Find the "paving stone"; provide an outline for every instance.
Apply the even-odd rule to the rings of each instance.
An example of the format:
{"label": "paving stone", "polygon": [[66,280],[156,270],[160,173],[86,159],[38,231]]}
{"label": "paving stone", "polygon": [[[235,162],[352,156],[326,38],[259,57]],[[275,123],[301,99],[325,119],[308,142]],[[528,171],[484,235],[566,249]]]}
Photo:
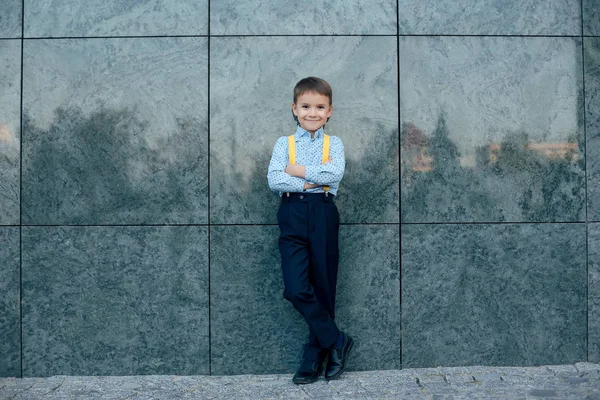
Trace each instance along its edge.
{"label": "paving stone", "polygon": [[501,381],[501,376],[497,373],[489,373],[485,374],[476,374],[472,376],[473,380],[477,382]]}
{"label": "paving stone", "polygon": [[534,389],[529,392],[530,396],[539,397],[557,397],[557,391],[555,390],[538,389]]}
{"label": "paving stone", "polygon": [[313,385],[297,386],[291,382],[291,375],[185,376],[78,377],[74,376],[55,376],[47,378],[0,378],[0,399],[54,400],[71,399],[127,399],[131,400],[152,399],[283,399],[287,400],[306,399],[425,399],[463,400],[480,399],[577,399],[600,400],[600,364],[578,363],[577,365],[530,367],[458,367],[356,372],[347,372],[339,380],[328,382],[321,378]]}
{"label": "paving stone", "polygon": [[579,362],[581,363],[577,363],[574,365],[576,369],[580,372],[591,371],[600,371],[600,364],[597,364],[585,362]]}
{"label": "paving stone", "polygon": [[551,371],[555,373],[574,373],[578,372],[578,370],[575,365],[552,365],[544,367]]}

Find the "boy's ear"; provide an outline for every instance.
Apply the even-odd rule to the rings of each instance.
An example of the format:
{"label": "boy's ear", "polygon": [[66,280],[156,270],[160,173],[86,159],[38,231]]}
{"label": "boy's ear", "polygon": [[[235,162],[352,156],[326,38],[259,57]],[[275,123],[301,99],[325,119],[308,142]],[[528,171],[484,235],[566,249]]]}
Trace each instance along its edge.
{"label": "boy's ear", "polygon": [[298,123],[298,118],[295,111],[295,103],[292,103],[292,107],[291,109],[294,120]]}

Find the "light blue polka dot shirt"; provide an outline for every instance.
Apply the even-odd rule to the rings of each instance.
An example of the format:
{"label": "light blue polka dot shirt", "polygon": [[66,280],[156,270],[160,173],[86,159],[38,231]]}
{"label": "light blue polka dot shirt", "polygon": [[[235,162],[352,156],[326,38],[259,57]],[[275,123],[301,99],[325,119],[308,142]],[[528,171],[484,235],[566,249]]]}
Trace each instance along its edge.
{"label": "light blue polka dot shirt", "polygon": [[295,177],[285,173],[285,169],[289,163],[288,150],[288,140],[287,136],[280,137],[275,144],[268,170],[267,176],[270,189],[281,196],[284,192],[324,193],[322,186],[304,191],[304,182],[330,186],[330,193],[336,195],[339,185],[344,173],[345,166],[344,147],[340,138],[336,136],[331,136],[330,147],[330,155],[332,162],[322,165],[323,127],[316,132],[312,140],[309,132],[298,126],[295,134],[296,148],[296,164],[306,166],[306,179]]}

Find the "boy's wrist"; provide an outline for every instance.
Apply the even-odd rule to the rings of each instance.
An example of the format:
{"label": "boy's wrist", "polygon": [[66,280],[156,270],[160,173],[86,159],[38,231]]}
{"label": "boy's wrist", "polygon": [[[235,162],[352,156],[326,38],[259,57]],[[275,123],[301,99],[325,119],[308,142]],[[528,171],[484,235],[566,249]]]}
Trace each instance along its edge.
{"label": "boy's wrist", "polygon": [[305,182],[304,185],[304,189],[302,190],[306,191],[307,189],[311,189],[316,188],[322,185],[310,183],[309,182]]}
{"label": "boy's wrist", "polygon": [[300,178],[305,178],[305,166],[301,165],[292,164],[288,164],[285,170],[286,173],[292,176],[294,176]]}

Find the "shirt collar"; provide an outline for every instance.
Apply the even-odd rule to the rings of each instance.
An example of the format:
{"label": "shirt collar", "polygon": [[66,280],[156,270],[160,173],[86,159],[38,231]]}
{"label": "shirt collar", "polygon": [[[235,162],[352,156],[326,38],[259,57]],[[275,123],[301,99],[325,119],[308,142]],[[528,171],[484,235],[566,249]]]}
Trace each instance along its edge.
{"label": "shirt collar", "polygon": [[[307,136],[310,140],[310,133],[304,129],[299,125],[298,124],[297,129],[295,135],[295,141],[297,141],[304,136]],[[320,129],[315,132],[315,139],[321,138],[324,134],[323,127],[320,128]]]}

